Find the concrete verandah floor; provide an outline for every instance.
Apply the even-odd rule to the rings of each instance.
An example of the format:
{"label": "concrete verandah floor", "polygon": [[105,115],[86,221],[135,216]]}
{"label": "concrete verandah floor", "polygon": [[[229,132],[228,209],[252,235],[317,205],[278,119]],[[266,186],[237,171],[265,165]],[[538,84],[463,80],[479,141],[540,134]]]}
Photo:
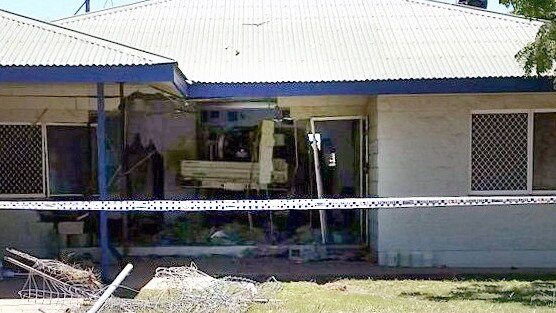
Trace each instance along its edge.
{"label": "concrete verandah floor", "polygon": [[[260,281],[264,281],[273,276],[281,281],[314,281],[319,283],[332,281],[344,278],[370,279],[449,279],[469,277],[475,276],[485,278],[517,277],[556,276],[556,268],[468,268],[416,268],[382,267],[366,261],[344,261],[334,260],[299,263],[283,258],[268,257],[260,258],[239,258],[219,256],[202,258],[151,258],[131,259],[134,269],[129,277],[124,281],[132,288],[139,288],[147,283],[153,277],[156,267],[181,266],[188,265],[193,261],[200,270],[217,277],[230,276],[240,276]],[[124,267],[126,262],[122,262],[119,266],[111,266],[111,274],[114,278],[120,269]]]}

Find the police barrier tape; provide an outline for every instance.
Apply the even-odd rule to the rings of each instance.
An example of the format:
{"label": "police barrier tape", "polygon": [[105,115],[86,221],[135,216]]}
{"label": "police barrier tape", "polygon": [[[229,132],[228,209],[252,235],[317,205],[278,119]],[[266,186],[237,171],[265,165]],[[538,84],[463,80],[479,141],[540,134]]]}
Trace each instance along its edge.
{"label": "police barrier tape", "polygon": [[494,197],[420,197],[398,198],[360,198],[338,199],[297,199],[253,200],[182,200],[178,201],[164,200],[136,201],[0,201],[0,210],[33,210],[56,211],[112,211],[121,212],[125,211],[168,212],[174,211],[189,212],[214,211],[272,211],[295,210],[322,210],[355,209],[380,209],[413,208],[462,207],[499,205],[556,204],[556,196],[515,196],[507,197],[498,196]]}

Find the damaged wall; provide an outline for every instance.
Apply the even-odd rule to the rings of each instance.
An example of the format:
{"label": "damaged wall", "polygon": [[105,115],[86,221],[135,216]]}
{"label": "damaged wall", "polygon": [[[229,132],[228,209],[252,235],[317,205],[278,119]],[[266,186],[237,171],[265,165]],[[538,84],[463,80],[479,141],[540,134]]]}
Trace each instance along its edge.
{"label": "damaged wall", "polygon": [[[376,196],[378,192],[378,163],[377,165],[378,155],[377,135],[378,117],[376,96],[308,96],[304,97],[288,97],[278,98],[278,107],[289,109],[290,117],[297,120],[307,120],[313,117],[325,117],[358,116],[367,117],[368,123],[368,130],[367,137],[369,169],[367,182],[368,196]],[[378,212],[375,210],[370,210],[367,218],[369,219],[368,230],[371,249],[374,254],[378,249]]]}
{"label": "damaged wall", "polygon": [[179,186],[179,181],[176,176],[179,172],[179,161],[186,159],[195,159],[197,155],[196,118],[196,113],[177,113],[175,110],[175,103],[169,100],[163,99],[146,99],[136,98],[128,104],[128,127],[127,131],[128,143],[132,144],[136,136],[140,136],[141,142],[143,146],[147,146],[152,142],[156,148],[162,155],[164,159],[164,191],[165,199],[187,197],[188,191]]}
{"label": "damaged wall", "polygon": [[[84,124],[89,122],[90,113],[96,111],[97,104],[96,93],[96,85],[88,84],[32,85],[0,84],[0,123],[59,123]],[[53,257],[58,247],[59,239],[52,222],[41,222],[39,213],[35,211],[0,211],[0,247],[13,247],[24,250],[38,256]],[[116,111],[120,102],[119,95],[119,88],[118,84],[106,85],[105,95],[110,98],[105,99],[105,107],[107,111]],[[126,96],[130,93],[145,88],[126,85],[125,92]]]}
{"label": "damaged wall", "polygon": [[377,130],[377,113],[376,96],[311,96],[289,97],[282,97],[278,98],[278,106],[289,110],[291,118],[298,120],[306,120],[315,117],[325,117],[358,116],[367,117],[368,121],[368,136],[369,166],[368,185],[369,195],[376,195],[378,191],[378,181],[377,164],[376,166],[378,149],[376,142]]}

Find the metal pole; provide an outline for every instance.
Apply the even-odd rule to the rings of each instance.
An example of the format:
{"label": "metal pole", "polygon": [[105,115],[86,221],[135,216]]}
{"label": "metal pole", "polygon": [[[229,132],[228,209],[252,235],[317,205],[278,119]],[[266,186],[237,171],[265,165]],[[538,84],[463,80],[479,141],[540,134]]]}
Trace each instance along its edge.
{"label": "metal pole", "polygon": [[90,12],[90,0],[85,0],[85,12],[88,12],[86,13]]}
{"label": "metal pole", "polygon": [[[319,199],[323,198],[324,193],[323,190],[323,186],[321,172],[319,157],[318,158],[319,153],[317,145],[317,140],[314,120],[311,120],[311,132],[313,137],[311,147],[312,145],[313,151],[314,165],[316,182],[317,188],[317,195]],[[320,209],[319,214],[320,219],[322,243],[326,244],[327,229],[326,220],[326,212]]]}
{"label": "metal pole", "polygon": [[[127,105],[125,95],[124,83],[119,83],[121,119],[120,126],[121,128],[120,133],[122,137],[121,150],[121,169],[124,174],[123,179],[120,180],[120,195],[122,200],[128,200],[131,196],[131,188],[128,171],[127,139]],[[128,223],[129,219],[128,214],[122,214],[122,239],[124,247],[124,255],[127,255],[129,244],[129,229]]]}
{"label": "metal pole", "polygon": [[95,313],[99,311],[108,299],[112,294],[120,285],[124,279],[128,276],[130,272],[133,268],[133,264],[127,264],[126,266],[114,280],[106,289],[101,296],[87,312],[88,313]]}
{"label": "metal pole", "polygon": [[[97,139],[98,161],[98,183],[100,200],[108,200],[108,196],[107,175],[106,171],[107,163],[106,154],[106,118],[104,92],[104,83],[97,83]],[[107,219],[108,212],[104,210],[100,212],[100,230],[101,266],[101,274],[104,280],[108,276],[109,257],[108,218]]]}
{"label": "metal pole", "polygon": [[[359,197],[365,197],[367,193],[363,190],[364,186],[364,167],[366,162],[364,162],[364,154],[363,150],[364,146],[363,147],[364,141],[364,127],[363,122],[364,122],[363,118],[356,120],[359,124],[359,181],[360,185],[359,192]],[[360,215],[360,241],[363,242],[365,241],[364,234],[364,220],[365,214],[363,209],[359,209]]]}

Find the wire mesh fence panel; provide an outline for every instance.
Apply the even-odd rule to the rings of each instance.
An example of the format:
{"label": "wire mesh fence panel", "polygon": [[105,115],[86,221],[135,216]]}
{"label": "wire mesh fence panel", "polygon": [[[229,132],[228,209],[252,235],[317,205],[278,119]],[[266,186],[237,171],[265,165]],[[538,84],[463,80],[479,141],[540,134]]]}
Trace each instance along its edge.
{"label": "wire mesh fence panel", "polygon": [[116,297],[111,297],[102,309],[102,313],[131,312],[153,312],[176,313],[218,313],[223,312],[240,313],[245,312],[256,303],[265,303],[274,299],[282,287],[281,283],[272,278],[266,282],[262,283],[239,277],[214,278],[199,270],[193,263],[191,266],[177,267],[161,267],[156,270],[155,277],[165,287],[156,291],[151,290],[148,296],[134,299],[124,299]]}
{"label": "wire mesh fence panel", "polygon": [[[193,265],[180,267],[158,268],[153,278],[158,279],[161,287],[149,290],[146,294],[142,294],[132,289],[121,285],[113,285],[118,287],[134,291],[139,293],[135,298],[121,298],[111,295],[105,303],[101,303],[99,312],[108,313],[132,312],[173,313],[216,313],[225,312],[240,313],[245,312],[252,306],[258,303],[266,303],[274,299],[283,286],[273,278],[263,283],[258,282],[240,277],[215,278],[199,270]],[[58,260],[46,259],[41,259],[20,251],[8,248],[4,260],[28,272],[27,279],[19,293],[20,297],[36,303],[47,304],[64,304],[67,308],[66,312],[85,312],[94,307],[96,301],[102,300],[101,296],[110,286],[103,285],[94,271],[80,268],[76,265],[69,265]],[[112,284],[121,284],[115,280]]]}
{"label": "wire mesh fence panel", "polygon": [[0,125],[0,195],[29,195],[44,194],[44,189],[42,141],[42,130],[41,126],[33,125]]}
{"label": "wire mesh fence panel", "polygon": [[472,114],[471,170],[471,191],[527,191],[528,165],[528,113],[490,113],[488,114]]}

